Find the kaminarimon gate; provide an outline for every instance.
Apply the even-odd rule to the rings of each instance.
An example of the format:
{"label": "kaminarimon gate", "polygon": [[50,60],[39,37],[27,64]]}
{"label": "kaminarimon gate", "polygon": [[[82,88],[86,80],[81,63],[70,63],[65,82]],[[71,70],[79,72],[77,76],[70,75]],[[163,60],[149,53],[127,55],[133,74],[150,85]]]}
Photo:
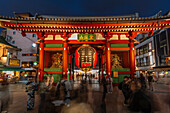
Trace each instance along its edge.
{"label": "kaminarimon gate", "polygon": [[[126,75],[132,77],[135,71],[135,51],[134,44],[136,41],[134,38],[140,33],[148,33],[151,37],[154,31],[166,28],[170,26],[170,16],[150,17],[141,17],[137,18],[131,17],[116,17],[112,16],[102,17],[67,17],[33,18],[22,18],[6,17],[0,16],[0,27],[22,31],[21,32],[24,37],[28,33],[33,33],[37,34],[38,38],[39,46],[39,70],[38,68],[39,76],[39,81],[42,81],[45,74],[53,74],[55,80],[60,75],[63,79],[67,78],[68,71],[71,79],[73,78],[74,72],[74,67],[75,63],[81,70],[86,71],[91,70],[95,65],[97,60],[99,64],[99,73],[102,78],[104,74],[113,76],[113,82],[118,83],[120,79]],[[99,56],[98,59],[96,56],[96,51]]]}

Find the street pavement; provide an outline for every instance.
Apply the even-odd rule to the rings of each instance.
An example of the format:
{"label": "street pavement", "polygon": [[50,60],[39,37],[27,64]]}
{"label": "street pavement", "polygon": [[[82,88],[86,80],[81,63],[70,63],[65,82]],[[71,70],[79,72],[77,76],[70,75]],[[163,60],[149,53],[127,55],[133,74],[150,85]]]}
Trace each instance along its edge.
{"label": "street pavement", "polygon": [[[116,87],[113,88],[113,93],[108,93],[106,96],[105,103],[102,103],[102,97],[103,91],[102,93],[102,88],[103,87],[98,84],[88,84],[87,89],[82,90],[78,90],[80,89],[80,85],[77,81],[74,84],[74,93],[72,91],[72,95],[74,94],[74,98],[72,99],[70,103],[70,107],[68,107],[64,105],[58,106],[60,107],[54,106],[51,102],[56,99],[54,94],[48,94],[47,98],[48,98],[45,104],[45,108],[41,108],[47,111],[44,113],[77,113],[77,111],[80,113],[131,113],[123,104],[124,97],[123,96],[122,92]],[[33,110],[27,111],[26,106],[27,102],[26,104],[27,95],[25,91],[25,85],[23,84],[11,84],[7,86],[1,86],[0,95],[4,97],[3,99],[9,103],[5,107],[4,105],[3,111],[7,111],[7,113],[38,113],[40,99],[39,95],[35,94],[35,106]],[[154,83],[154,91],[147,91],[147,94],[152,98],[153,102],[153,113],[170,113],[170,85]],[[62,92],[59,99],[60,100],[64,99],[64,95]]]}

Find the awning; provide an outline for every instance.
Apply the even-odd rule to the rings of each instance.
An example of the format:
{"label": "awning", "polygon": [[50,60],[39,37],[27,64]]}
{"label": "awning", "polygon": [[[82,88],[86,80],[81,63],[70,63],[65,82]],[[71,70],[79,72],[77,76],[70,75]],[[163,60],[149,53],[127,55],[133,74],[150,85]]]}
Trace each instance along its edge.
{"label": "awning", "polygon": [[22,69],[21,68],[11,67],[10,67],[0,67],[0,71],[27,71]]}

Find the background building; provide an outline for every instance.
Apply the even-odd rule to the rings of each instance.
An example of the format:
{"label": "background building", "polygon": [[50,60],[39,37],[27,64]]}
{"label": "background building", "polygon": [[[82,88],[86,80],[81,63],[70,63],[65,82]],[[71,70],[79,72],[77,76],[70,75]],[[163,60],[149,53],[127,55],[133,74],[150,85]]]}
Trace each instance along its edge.
{"label": "background building", "polygon": [[145,72],[145,73],[149,71],[152,72],[153,72],[153,68],[155,65],[155,60],[154,45],[153,37],[148,36],[148,33],[143,33],[139,34],[136,38],[139,42],[139,44],[135,46],[136,53],[135,57],[136,61],[136,72],[138,76],[141,72]]}
{"label": "background building", "polygon": [[35,67],[34,64],[37,64],[37,59],[38,61],[37,56],[38,58],[37,51],[38,53],[37,49],[37,45],[33,42],[36,42],[38,38],[37,37],[35,34],[31,33],[26,33],[26,36],[22,36],[21,32],[19,31],[8,29],[7,30],[7,34],[6,39],[9,43],[22,49],[22,51],[18,52],[18,55],[17,56],[19,60],[20,58],[21,64],[20,64],[22,68],[23,69],[27,71],[26,74],[29,75],[27,74],[35,75],[35,71],[33,67]]}
{"label": "background building", "polygon": [[10,44],[6,41],[4,37],[0,36],[0,73],[1,75],[5,73],[6,74],[10,77],[17,76],[15,77],[19,77],[20,75],[20,71],[25,71],[21,69],[20,61],[17,57],[19,51],[20,53],[21,49],[17,48],[17,47]]}
{"label": "background building", "polygon": [[163,76],[168,75],[170,68],[170,28],[167,29],[161,30],[158,34],[154,36],[155,52],[155,56],[156,66],[154,67],[155,71],[157,71],[161,77],[161,75]]}

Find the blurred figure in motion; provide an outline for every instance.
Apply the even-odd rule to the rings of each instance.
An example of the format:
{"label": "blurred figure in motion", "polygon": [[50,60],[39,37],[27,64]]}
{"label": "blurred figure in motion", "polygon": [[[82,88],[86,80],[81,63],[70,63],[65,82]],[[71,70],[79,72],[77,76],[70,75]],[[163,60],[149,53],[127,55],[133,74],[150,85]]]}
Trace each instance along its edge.
{"label": "blurred figure in motion", "polygon": [[38,113],[46,113],[46,112],[45,106],[46,94],[48,90],[48,83],[47,78],[46,76],[42,82],[40,82],[39,87],[38,93],[40,94],[40,103]]}
{"label": "blurred figure in motion", "polygon": [[129,77],[125,76],[123,81],[119,84],[118,89],[119,87],[120,91],[121,89],[125,99],[124,101],[124,105],[128,105],[130,103],[128,102],[131,94],[130,86],[130,82],[132,82],[127,78]]}
{"label": "blurred figure in motion", "polygon": [[108,93],[112,93],[113,88],[112,83],[113,80],[112,79],[110,75],[108,79],[107,78],[108,88]]}
{"label": "blurred figure in motion", "polygon": [[142,89],[141,91],[142,84],[139,82],[138,81],[136,85],[133,81],[131,84],[130,90],[131,88],[132,93],[130,99],[130,103],[128,107],[131,111],[135,112],[146,113],[150,113],[151,111],[151,102],[150,97],[146,95],[143,91]]}
{"label": "blurred figure in motion", "polygon": [[59,81],[56,86],[56,98],[59,99],[60,95],[60,93],[61,81]]}
{"label": "blurred figure in motion", "polygon": [[35,92],[37,88],[37,86],[35,82],[34,81],[33,77],[29,77],[28,79],[29,79],[27,84],[26,85],[27,99],[27,110],[32,110],[34,106],[35,100]]}
{"label": "blurred figure in motion", "polygon": [[148,79],[148,89],[153,91],[153,86],[152,81],[153,83],[153,78],[150,73],[149,73],[147,77]]}
{"label": "blurred figure in motion", "polygon": [[65,93],[64,104],[68,106],[70,105],[68,104],[70,101],[70,92],[72,89],[72,87],[70,81],[65,79],[66,80],[62,80],[61,82],[64,88],[64,95]]}
{"label": "blurred figure in motion", "polygon": [[106,95],[107,91],[107,83],[106,76],[108,75],[105,75],[102,79],[103,91],[103,95],[102,100],[104,103]]}
{"label": "blurred figure in motion", "polygon": [[62,113],[94,113],[90,105],[85,103],[82,103],[72,102],[70,107],[68,107],[64,106],[61,112]]}
{"label": "blurred figure in motion", "polygon": [[54,79],[53,75],[51,74],[50,73],[49,83],[48,88],[49,86],[49,90],[51,90],[53,85]]}
{"label": "blurred figure in motion", "polygon": [[140,73],[140,75],[139,79],[142,86],[141,87],[142,90],[145,90],[146,88],[146,83],[145,78],[143,74],[144,73]]}

